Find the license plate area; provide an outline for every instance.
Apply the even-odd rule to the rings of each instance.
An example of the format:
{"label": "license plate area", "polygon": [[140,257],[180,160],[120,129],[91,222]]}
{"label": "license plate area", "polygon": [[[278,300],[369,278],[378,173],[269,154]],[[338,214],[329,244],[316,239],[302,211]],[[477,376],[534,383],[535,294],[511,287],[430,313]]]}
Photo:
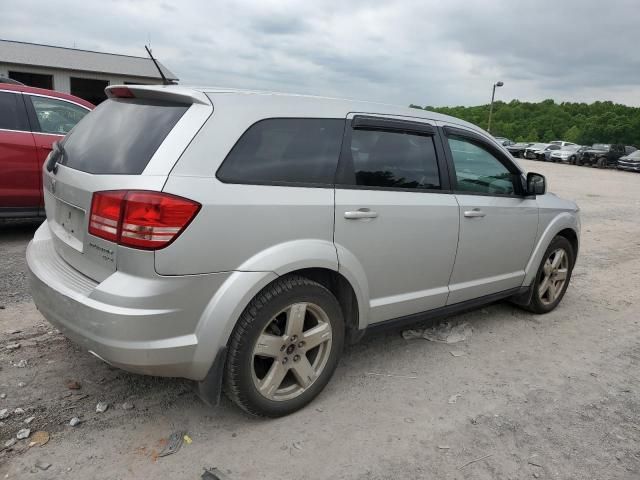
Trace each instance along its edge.
{"label": "license plate area", "polygon": [[55,221],[49,223],[58,238],[76,250],[82,253],[84,240],[84,227],[85,211],[68,203],[56,198]]}

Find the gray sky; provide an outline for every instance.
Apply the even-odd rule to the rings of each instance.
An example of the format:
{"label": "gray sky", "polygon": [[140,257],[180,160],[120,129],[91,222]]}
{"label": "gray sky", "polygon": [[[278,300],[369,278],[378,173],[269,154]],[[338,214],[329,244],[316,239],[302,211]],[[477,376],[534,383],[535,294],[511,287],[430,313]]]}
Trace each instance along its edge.
{"label": "gray sky", "polygon": [[0,38],[143,56],[143,45],[150,39],[154,54],[181,79],[181,83],[266,89],[373,100],[404,105],[473,105],[489,102],[492,84],[499,79],[506,83],[496,94],[499,99],[575,101],[611,100],[640,107],[640,0],[456,0],[436,1],[314,0],[300,1],[247,0],[239,1],[195,0],[171,1],[75,0],[0,2]]}

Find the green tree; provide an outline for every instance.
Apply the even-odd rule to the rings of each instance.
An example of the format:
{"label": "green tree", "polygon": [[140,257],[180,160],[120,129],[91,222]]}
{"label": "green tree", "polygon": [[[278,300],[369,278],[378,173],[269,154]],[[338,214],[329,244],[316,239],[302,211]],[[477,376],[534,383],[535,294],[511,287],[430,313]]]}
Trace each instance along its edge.
{"label": "green tree", "polygon": [[[508,103],[500,101],[495,102],[492,119],[492,133],[520,141],[537,141],[566,140],[582,144],[603,143],[617,143],[640,146],[640,108],[628,106],[607,101],[598,101],[591,104],[566,102],[557,103],[551,98],[538,103],[524,102],[513,100]],[[462,106],[446,107],[424,107],[425,109],[457,117],[483,128],[487,127],[489,104],[469,107]],[[417,105],[410,105],[414,108],[421,108]]]}
{"label": "green tree", "polygon": [[580,129],[575,125],[574,125],[567,130],[566,130],[562,136],[563,139],[570,142],[577,143],[578,143],[581,137],[582,133]]}

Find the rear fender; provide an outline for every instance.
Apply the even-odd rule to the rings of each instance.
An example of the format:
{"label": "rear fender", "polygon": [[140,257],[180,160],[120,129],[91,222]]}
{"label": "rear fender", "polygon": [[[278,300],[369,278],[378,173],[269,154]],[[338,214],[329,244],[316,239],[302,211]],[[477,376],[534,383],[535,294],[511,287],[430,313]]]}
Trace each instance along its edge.
{"label": "rear fender", "polygon": [[354,274],[348,269],[339,269],[336,248],[332,242],[321,240],[297,240],[276,245],[256,254],[245,262],[228,278],[211,299],[199,321],[196,333],[198,344],[194,358],[194,367],[198,373],[197,378],[203,379],[214,362],[218,350],[227,345],[231,333],[243,311],[257,293],[278,277],[300,270],[310,268],[323,268],[342,273],[352,285],[359,305],[360,322],[366,321],[366,311],[364,307],[369,305],[358,285],[359,276]]}

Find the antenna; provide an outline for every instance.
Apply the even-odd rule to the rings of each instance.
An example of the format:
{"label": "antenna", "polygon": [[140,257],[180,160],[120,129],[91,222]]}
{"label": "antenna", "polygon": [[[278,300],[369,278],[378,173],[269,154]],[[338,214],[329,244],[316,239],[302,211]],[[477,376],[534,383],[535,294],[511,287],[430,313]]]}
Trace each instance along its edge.
{"label": "antenna", "polygon": [[149,56],[154,63],[162,79],[164,85],[175,85],[175,82],[171,81],[167,79],[155,58],[153,56],[150,49],[146,44],[145,48]]}

